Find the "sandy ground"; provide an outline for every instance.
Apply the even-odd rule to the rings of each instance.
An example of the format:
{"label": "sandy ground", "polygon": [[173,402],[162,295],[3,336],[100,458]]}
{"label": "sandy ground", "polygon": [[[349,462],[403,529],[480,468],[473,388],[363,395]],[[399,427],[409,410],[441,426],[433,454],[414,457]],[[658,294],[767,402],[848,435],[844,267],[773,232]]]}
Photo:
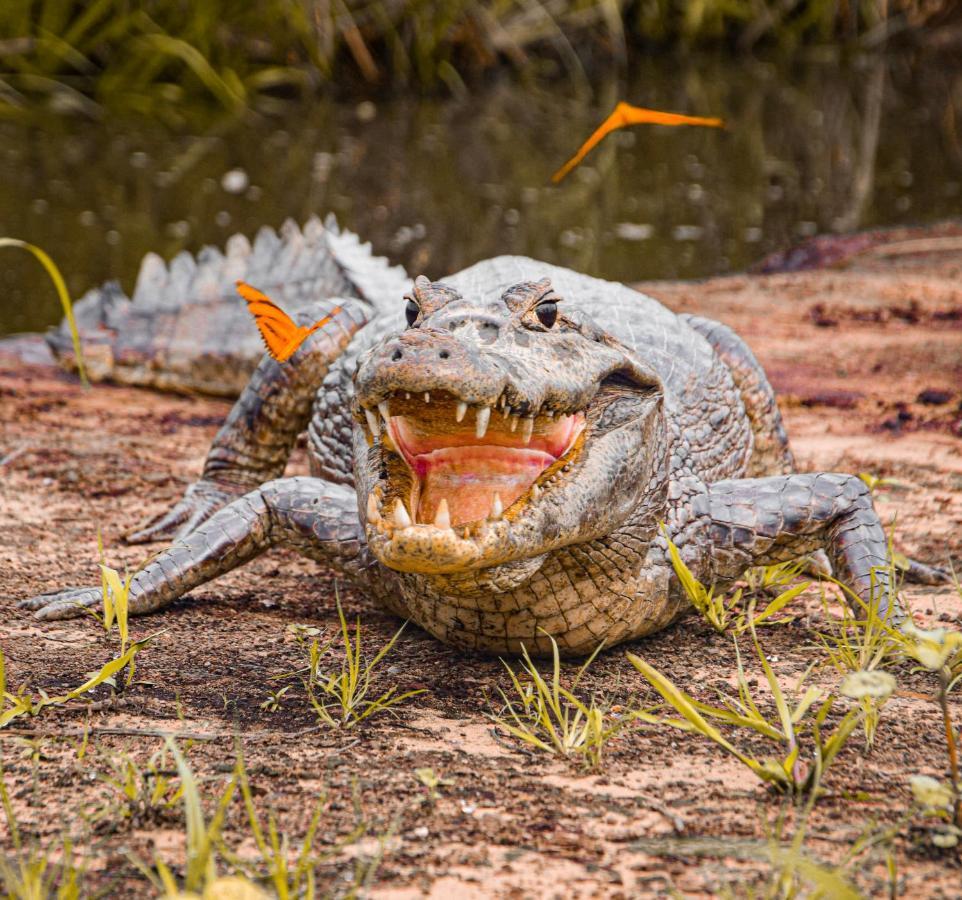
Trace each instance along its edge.
{"label": "sandy ground", "polygon": [[[180,809],[121,817],[117,793],[101,777],[126,753],[143,766],[166,730],[195,735],[186,755],[209,796],[221,789],[233,764],[238,734],[257,802],[276,811],[280,828],[298,842],[320,795],[324,810],[317,844],[330,852],[319,873],[324,891],[347,891],[356,862],[371,858],[379,835],[390,834],[370,891],[380,897],[569,897],[708,896],[746,889],[767,867],[751,858],[781,805],[749,772],[701,739],[666,728],[639,726],[612,740],[600,773],[525,748],[491,726],[499,689],[510,685],[499,661],[452,651],[412,626],[385,662],[377,685],[426,690],[396,710],[349,732],[320,728],[297,682],[273,711],[261,705],[280,685],[271,679],[305,664],[287,625],[306,622],[331,635],[336,627],[335,586],[331,575],[288,553],[277,551],[181,601],[166,613],[132,622],[134,636],[157,635],[138,658],[135,684],[98,710],[58,709],[15,722],[0,735],[6,780],[24,838],[48,841],[67,829],[88,859],[87,888],[127,897],[150,895],[128,857],[177,859],[184,843]],[[718,317],[742,332],[772,375],[802,468],[870,472],[907,485],[880,494],[877,508],[904,551],[941,564],[962,558],[962,253],[866,254],[829,271],[644,286],[672,307]],[[145,549],[123,545],[122,533],[172,503],[199,472],[206,448],[227,407],[223,402],[105,386],[84,393],[69,375],[0,355],[0,638],[11,688],[23,683],[54,693],[78,684],[116,649],[93,621],[41,624],[14,609],[13,600],[47,588],[95,581],[99,526],[112,565],[138,564]],[[905,669],[870,752],[854,737],[830,773],[809,825],[808,850],[817,859],[838,860],[871,823],[896,824],[910,803],[909,775],[943,776],[947,760],[928,680]],[[703,700],[715,700],[715,686],[730,688],[736,664],[732,641],[690,617],[658,636],[602,654],[583,681],[583,687],[625,707],[653,705],[656,697],[625,659],[625,648],[639,654]],[[959,851],[936,851],[916,824],[903,826],[893,845],[900,897],[959,897],[962,874]],[[764,630],[763,640],[778,675],[791,684],[818,654],[811,646],[822,616],[814,593],[797,601],[793,623]],[[952,588],[910,588],[907,595],[919,622],[959,624],[962,601]],[[361,616],[370,647],[379,646],[400,624],[364,597],[340,588],[347,614]],[[884,895],[884,872],[879,855],[853,872],[866,895]],[[252,852],[236,801],[227,819],[227,842]],[[435,800],[414,773],[428,767],[444,779]],[[343,842],[360,821],[368,836]],[[815,682],[833,684],[834,674],[819,669]],[[11,839],[0,824],[0,840],[8,851]]]}

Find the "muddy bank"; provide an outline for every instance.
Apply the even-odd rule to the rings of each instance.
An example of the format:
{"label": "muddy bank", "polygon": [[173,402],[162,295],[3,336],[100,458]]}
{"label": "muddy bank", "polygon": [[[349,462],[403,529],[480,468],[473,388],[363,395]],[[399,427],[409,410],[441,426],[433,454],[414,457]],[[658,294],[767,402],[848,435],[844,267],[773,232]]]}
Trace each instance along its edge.
{"label": "muddy bank", "polygon": [[[257,802],[276,809],[281,828],[297,839],[304,834],[318,794],[326,795],[319,847],[351,832],[360,817],[374,836],[392,832],[372,889],[376,896],[659,896],[673,888],[686,896],[705,896],[755,877],[764,867],[735,857],[762,836],[778,805],[751,776],[698,738],[642,726],[613,740],[601,774],[583,775],[577,766],[527,751],[490,727],[498,689],[510,687],[499,661],[452,651],[412,627],[402,636],[378,682],[426,692],[355,732],[320,730],[301,689],[295,686],[271,709],[272,678],[305,665],[304,655],[286,627],[297,621],[335,632],[335,585],[330,574],[288,552],[274,552],[182,600],[164,615],[133,621],[134,637],[161,632],[138,659],[137,678],[123,701],[86,715],[55,709],[0,734],[0,751],[22,832],[49,840],[68,827],[90,858],[87,884],[127,897],[150,894],[125,854],[176,860],[184,839],[179,810],[121,819],[113,790],[98,777],[121,752],[143,763],[161,744],[152,733],[174,729],[196,736],[187,756],[210,794],[220,789],[234,761],[233,732],[240,733]],[[907,485],[881,493],[877,508],[903,550],[935,563],[962,561],[962,254],[941,252],[859,256],[833,271],[724,278],[696,284],[654,283],[643,287],[673,308],[717,317],[743,334],[772,376],[802,468],[870,472]],[[121,535],[142,519],[169,506],[196,476],[227,403],[106,386],[83,393],[71,376],[6,354],[0,366],[0,638],[11,687],[25,683],[53,692],[78,684],[114,650],[93,621],[41,624],[13,609],[13,599],[55,586],[90,583],[96,576],[98,526],[113,566],[137,565],[145,550],[123,545]],[[831,771],[809,827],[811,854],[837,861],[870,821],[894,824],[909,805],[908,777],[920,773],[943,777],[945,752],[926,680],[903,671],[870,754],[855,737]],[[601,655],[583,681],[586,693],[605,694],[621,705],[652,705],[656,700],[624,658],[623,648],[639,654],[706,702],[731,679],[736,663],[731,641],[691,617],[660,635]],[[904,896],[958,896],[959,856],[938,855],[906,827],[894,846]],[[807,668],[821,615],[817,596],[802,597],[793,623],[763,631],[763,642],[779,675],[791,681]],[[961,625],[962,601],[952,589],[912,588],[906,593],[919,623]],[[373,648],[389,638],[399,624],[364,597],[339,587],[348,616],[360,615]],[[328,888],[347,885],[355,862],[375,847],[369,836],[332,851],[320,872]],[[880,864],[858,874],[863,891],[880,894],[885,876]],[[446,780],[432,801],[414,770],[429,767]],[[243,811],[235,804],[228,815],[227,840],[243,841]],[[93,736],[80,759],[81,734],[89,723]],[[831,685],[836,677],[824,670],[814,680]],[[300,452],[290,471],[304,470]]]}

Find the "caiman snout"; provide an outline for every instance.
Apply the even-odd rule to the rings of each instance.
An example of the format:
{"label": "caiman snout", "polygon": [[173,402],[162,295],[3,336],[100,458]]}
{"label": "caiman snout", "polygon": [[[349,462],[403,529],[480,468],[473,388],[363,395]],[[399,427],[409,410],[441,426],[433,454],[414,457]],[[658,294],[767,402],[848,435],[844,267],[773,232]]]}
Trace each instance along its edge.
{"label": "caiman snout", "polygon": [[358,401],[363,406],[374,404],[399,391],[420,394],[443,390],[454,395],[468,404],[491,405],[499,398],[506,384],[506,374],[491,357],[487,357],[480,349],[485,343],[480,335],[489,335],[496,324],[481,320],[470,324],[460,323],[457,332],[438,328],[409,330],[381,345],[361,364],[355,380]]}

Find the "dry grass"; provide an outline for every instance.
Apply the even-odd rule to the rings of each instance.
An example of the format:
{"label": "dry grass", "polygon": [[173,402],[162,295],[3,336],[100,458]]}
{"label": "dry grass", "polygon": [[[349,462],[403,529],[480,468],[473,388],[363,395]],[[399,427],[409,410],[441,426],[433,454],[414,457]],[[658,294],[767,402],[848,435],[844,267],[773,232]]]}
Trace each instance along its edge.
{"label": "dry grass", "polygon": [[579,683],[600,650],[600,645],[577,670],[570,682],[570,688],[563,686],[558,645],[549,635],[552,647],[552,668],[549,681],[540,672],[524,647],[522,658],[522,672],[520,676],[505,662],[514,689],[510,695],[501,690],[503,710],[492,717],[497,725],[530,747],[560,756],[581,759],[587,768],[597,769],[601,766],[605,745],[627,724],[624,718],[614,715],[611,702],[603,697],[579,698],[575,693]]}

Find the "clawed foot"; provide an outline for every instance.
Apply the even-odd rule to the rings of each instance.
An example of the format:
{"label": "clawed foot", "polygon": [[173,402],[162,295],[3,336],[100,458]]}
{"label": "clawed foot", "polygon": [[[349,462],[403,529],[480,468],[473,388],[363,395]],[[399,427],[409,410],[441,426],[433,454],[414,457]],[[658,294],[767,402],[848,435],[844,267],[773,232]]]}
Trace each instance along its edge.
{"label": "clawed foot", "polygon": [[175,541],[183,538],[194,530],[216,512],[239,495],[207,481],[200,481],[191,485],[186,491],[183,499],[167,512],[146,523],[143,527],[127,535],[125,539],[129,543],[142,543],[160,541]]}
{"label": "clawed foot", "polygon": [[[916,560],[900,555],[896,555],[896,567],[906,582],[910,583],[928,585],[937,585],[950,584],[953,580],[949,571],[936,566],[931,566]],[[819,550],[810,555],[803,571],[807,574],[816,578],[833,576],[832,567],[824,550]]]}
{"label": "clawed foot", "polygon": [[950,584],[953,580],[951,574],[946,570],[939,567],[931,566],[914,559],[903,557],[897,560],[897,568],[902,574],[906,582],[927,585],[935,585]]}
{"label": "clawed foot", "polygon": [[38,619],[46,621],[67,619],[79,617],[88,609],[99,609],[103,606],[101,588],[90,588],[72,587],[70,588],[48,591],[36,596],[19,601],[17,606],[22,609],[33,611]]}

